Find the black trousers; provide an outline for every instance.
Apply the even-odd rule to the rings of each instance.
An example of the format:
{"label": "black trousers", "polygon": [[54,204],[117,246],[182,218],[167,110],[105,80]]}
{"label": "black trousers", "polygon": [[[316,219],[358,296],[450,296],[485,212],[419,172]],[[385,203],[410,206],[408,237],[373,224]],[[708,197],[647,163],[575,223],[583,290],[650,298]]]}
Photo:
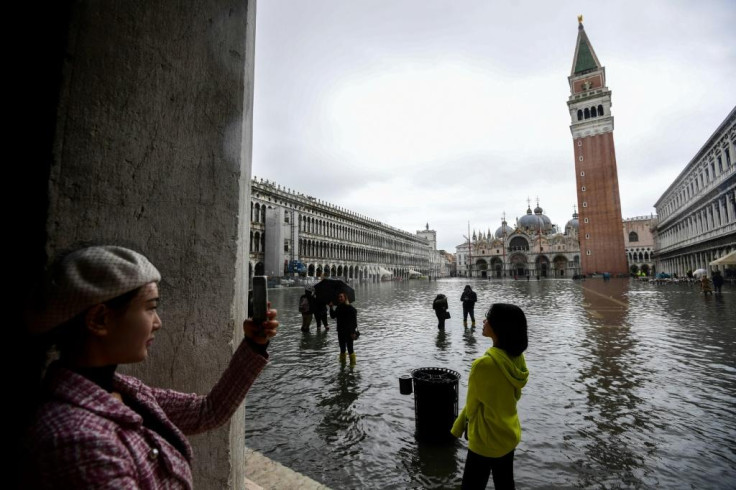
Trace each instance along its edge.
{"label": "black trousers", "polygon": [[327,319],[327,311],[326,310],[322,311],[317,311],[314,315],[316,319],[318,329],[323,323],[326,328],[328,326]]}
{"label": "black trousers", "polygon": [[514,450],[503,456],[498,458],[492,458],[481,456],[469,450],[468,451],[462,482],[462,490],[485,489],[492,471],[495,490],[514,490],[515,488],[513,473],[513,466]]}
{"label": "black trousers", "polygon": [[463,305],[463,321],[467,323],[467,318],[469,314],[471,318],[471,322],[475,322],[474,311],[474,307],[473,305],[469,306]]}
{"label": "black trousers", "polygon": [[445,326],[446,314],[446,310],[442,309],[436,309],[435,312],[438,319],[438,329],[443,330],[444,330]]}
{"label": "black trousers", "polygon": [[344,331],[338,330],[338,340],[341,354],[345,352],[347,347],[348,354],[353,354],[353,339],[350,333]]}

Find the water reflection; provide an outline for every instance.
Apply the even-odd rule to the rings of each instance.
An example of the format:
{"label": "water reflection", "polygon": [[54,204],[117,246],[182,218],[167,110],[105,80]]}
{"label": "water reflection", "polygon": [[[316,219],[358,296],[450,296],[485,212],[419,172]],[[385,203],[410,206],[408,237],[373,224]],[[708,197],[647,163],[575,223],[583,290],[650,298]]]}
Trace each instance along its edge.
{"label": "water reflection", "polygon": [[[531,378],[518,405],[524,434],[516,456],[516,482],[522,488],[733,488],[736,463],[736,328],[736,292],[728,290],[720,297],[704,297],[688,286],[651,286],[636,281],[478,281],[471,284],[478,295],[477,312],[480,319],[492,302],[516,303],[525,310],[529,323],[530,346],[526,356]],[[463,328],[459,298],[466,281],[442,280],[363,285],[356,287],[358,319],[362,337],[355,343],[357,366],[340,365],[335,328],[302,334],[297,306],[300,288],[268,291],[274,306],[279,308],[282,328],[270,347],[272,362],[248,396],[246,444],[270,457],[333,488],[453,488],[459,486],[467,448],[465,440],[446,445],[426,445],[415,440],[414,397],[399,395],[398,377],[422,366],[445,367],[460,372],[460,408],[464,405],[470,364],[491,345],[478,329]],[[447,295],[452,315],[440,333],[431,303],[438,293]]]}
{"label": "water reflection", "polygon": [[406,473],[412,477],[411,482],[408,486],[412,488],[459,488],[462,480],[462,473],[464,466],[460,466],[456,455],[460,446],[459,444],[435,444],[419,441],[408,441],[407,445],[400,450],[399,455]]}
{"label": "water reflection", "polygon": [[[607,281],[588,281],[583,284],[583,304],[589,319],[589,324],[581,341],[584,362],[579,370],[578,383],[585,388],[587,400],[583,417],[592,422],[592,426],[579,429],[579,436],[585,441],[585,457],[577,461],[581,469],[579,484],[584,487],[599,485],[610,485],[621,481],[627,486],[639,487],[643,483],[636,474],[643,464],[642,458],[638,456],[640,449],[630,436],[636,434],[636,430],[644,428],[646,416],[638,410],[642,400],[636,394],[645,380],[640,374],[642,368],[637,350],[637,342],[627,321],[629,307],[628,298],[630,280],[614,280]],[[603,470],[616,468],[615,479],[610,480],[610,473]]]}
{"label": "water reflection", "polygon": [[442,330],[437,332],[436,340],[435,344],[438,350],[443,351],[447,349],[449,345],[451,345],[448,337],[445,331]]}

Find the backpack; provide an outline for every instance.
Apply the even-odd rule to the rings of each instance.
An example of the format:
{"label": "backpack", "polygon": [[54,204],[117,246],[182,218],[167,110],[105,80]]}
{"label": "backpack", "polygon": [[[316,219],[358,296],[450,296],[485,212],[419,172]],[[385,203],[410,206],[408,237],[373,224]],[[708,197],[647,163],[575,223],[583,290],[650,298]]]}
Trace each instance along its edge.
{"label": "backpack", "polygon": [[305,313],[309,312],[310,308],[309,307],[309,302],[306,296],[302,296],[300,300],[299,308],[299,312],[304,313]]}

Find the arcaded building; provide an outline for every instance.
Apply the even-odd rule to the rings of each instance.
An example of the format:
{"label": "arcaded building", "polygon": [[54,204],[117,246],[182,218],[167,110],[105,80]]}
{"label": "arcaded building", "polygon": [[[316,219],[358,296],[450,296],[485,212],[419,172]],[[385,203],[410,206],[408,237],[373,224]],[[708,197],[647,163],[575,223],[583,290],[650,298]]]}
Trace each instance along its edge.
{"label": "arcaded building", "polygon": [[654,236],[653,232],[656,227],[657,221],[657,217],[653,215],[628,218],[623,220],[623,233],[628,264],[630,272],[636,274],[640,272],[649,275],[656,272],[655,261],[654,240]]}
{"label": "arcaded building", "polygon": [[369,217],[287,188],[266,179],[251,179],[249,277],[260,275],[275,277],[299,275],[317,277],[338,277],[349,279],[376,281],[394,278],[407,278],[422,275],[434,277],[450,275],[447,261],[436,249],[436,232],[428,228],[415,234],[398,229]]}
{"label": "arcaded building", "polygon": [[627,274],[628,270],[623,237],[621,233],[622,218],[613,134],[614,122],[611,110],[611,92],[606,85],[606,74],[587,36],[580,17],[576,46],[569,83],[571,92],[568,103],[572,123],[570,127],[574,144],[576,181],[580,228],[581,267],[584,275],[607,272],[614,274]]}
{"label": "arcaded building", "polygon": [[657,271],[681,274],[703,268],[708,270],[710,262],[736,250],[736,144],[736,107],[726,117],[654,205],[659,217],[655,235]]}

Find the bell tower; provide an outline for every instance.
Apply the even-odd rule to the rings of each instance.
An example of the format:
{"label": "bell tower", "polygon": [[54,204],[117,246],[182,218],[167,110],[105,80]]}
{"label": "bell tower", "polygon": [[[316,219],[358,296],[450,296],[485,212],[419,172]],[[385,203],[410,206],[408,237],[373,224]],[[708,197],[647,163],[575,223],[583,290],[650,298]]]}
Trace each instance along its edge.
{"label": "bell tower", "polygon": [[584,29],[581,16],[579,16],[578,34],[569,82],[571,94],[567,102],[571,118],[571,132],[573,137],[579,219],[579,232],[582,274],[587,274],[608,272],[614,274],[627,274],[628,270],[622,229],[623,227],[613,135],[614,119],[611,113],[611,92],[606,85],[605,68],[601,65]]}

